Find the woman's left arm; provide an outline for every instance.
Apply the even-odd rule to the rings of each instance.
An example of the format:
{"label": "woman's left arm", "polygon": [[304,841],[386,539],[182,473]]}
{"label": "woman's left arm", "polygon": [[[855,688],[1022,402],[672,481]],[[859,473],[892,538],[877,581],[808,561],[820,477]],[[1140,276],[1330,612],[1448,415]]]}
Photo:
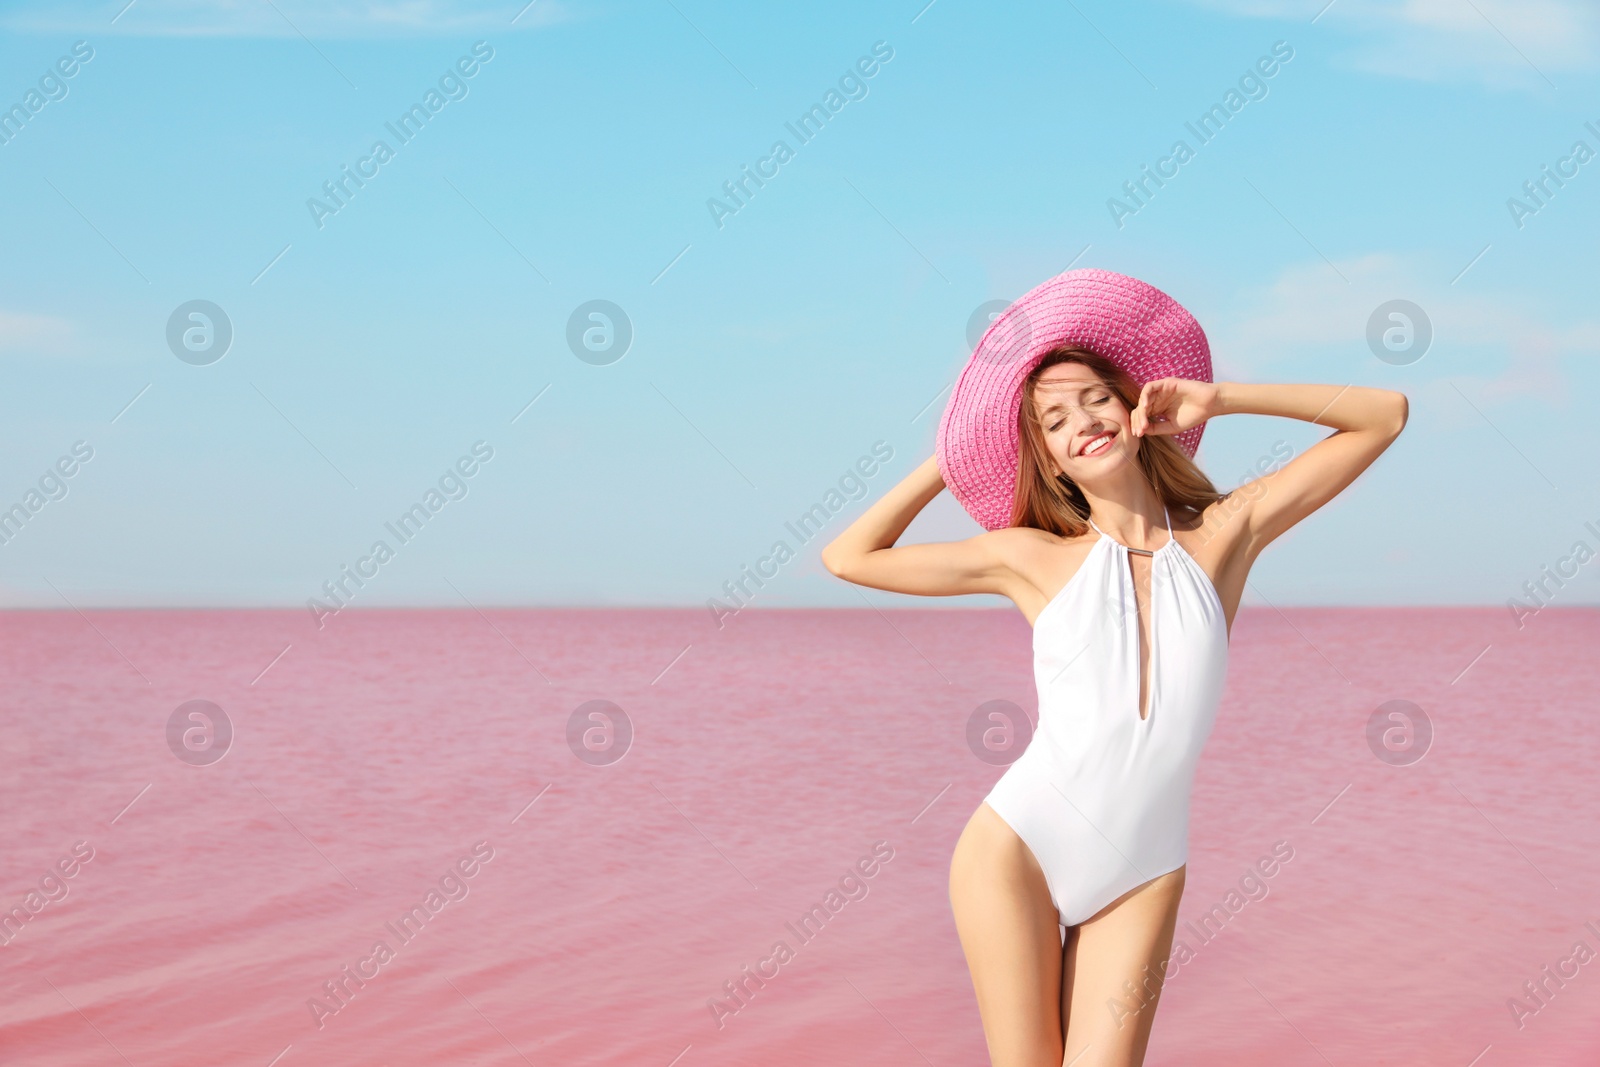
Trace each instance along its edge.
{"label": "woman's left arm", "polygon": [[1253,481],[1254,491],[1242,494],[1247,503],[1234,516],[1243,523],[1248,558],[1341,492],[1397,438],[1407,421],[1408,403],[1403,393],[1367,387],[1300,384],[1201,383],[1169,378],[1146,384],[1132,422],[1135,434],[1171,434],[1198,423],[1197,415],[1256,414],[1293,418],[1334,428],[1336,432],[1312,446],[1283,467]]}

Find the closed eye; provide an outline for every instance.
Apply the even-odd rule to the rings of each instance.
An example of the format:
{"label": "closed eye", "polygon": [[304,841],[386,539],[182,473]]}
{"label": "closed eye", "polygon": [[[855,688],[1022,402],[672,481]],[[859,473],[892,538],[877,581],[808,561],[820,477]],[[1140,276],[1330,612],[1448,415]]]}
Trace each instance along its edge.
{"label": "closed eye", "polygon": [[[1098,395],[1089,399],[1086,403],[1097,407],[1103,405],[1111,399],[1111,395],[1108,393]],[[1064,417],[1057,419],[1046,426],[1047,431],[1052,433],[1058,431],[1061,427],[1065,425],[1066,420]]]}

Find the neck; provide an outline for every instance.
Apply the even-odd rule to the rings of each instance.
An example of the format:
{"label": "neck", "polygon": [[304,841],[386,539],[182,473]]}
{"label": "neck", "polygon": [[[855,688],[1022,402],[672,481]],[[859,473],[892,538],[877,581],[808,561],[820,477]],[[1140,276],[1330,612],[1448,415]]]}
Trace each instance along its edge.
{"label": "neck", "polygon": [[1136,466],[1130,465],[1113,478],[1093,486],[1080,483],[1079,487],[1090,507],[1092,520],[1105,532],[1125,544],[1142,545],[1154,540],[1165,527],[1165,510],[1161,499]]}

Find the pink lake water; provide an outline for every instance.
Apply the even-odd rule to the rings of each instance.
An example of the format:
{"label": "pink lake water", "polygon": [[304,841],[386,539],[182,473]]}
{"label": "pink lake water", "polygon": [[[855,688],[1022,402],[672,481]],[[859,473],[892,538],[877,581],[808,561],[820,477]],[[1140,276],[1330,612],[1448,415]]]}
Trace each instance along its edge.
{"label": "pink lake water", "polygon": [[[1034,712],[1027,624],[1014,611],[747,610],[718,632],[703,611],[636,610],[343,612],[317,633],[302,612],[17,612],[0,615],[4,729],[0,733],[0,908],[13,916],[0,946],[0,1060],[15,1065],[479,1065],[986,1064],[981,1024],[945,895],[949,855],[963,824],[1004,767],[980,761],[966,743],[969,716],[985,701],[1008,700]],[[1178,931],[1192,949],[1163,994],[1148,1061],[1151,1065],[1584,1065],[1600,1062],[1600,930],[1600,611],[1546,609],[1519,631],[1504,609],[1244,609],[1234,629],[1228,690],[1194,787],[1189,871]],[[217,704],[234,728],[222,759],[200,766],[181,760],[167,738],[175,708],[197,698]],[[1432,743],[1380,759],[1368,739],[1369,717],[1388,700],[1412,701],[1432,724]],[[573,709],[602,698],[626,712],[633,738],[620,731],[586,763],[567,739]],[[806,941],[790,929],[879,843],[879,858]],[[782,939],[793,954],[733,1012],[710,1007]],[[1231,899],[1247,869],[1279,844],[1293,858]],[[190,737],[191,760],[218,752],[216,735]]]}

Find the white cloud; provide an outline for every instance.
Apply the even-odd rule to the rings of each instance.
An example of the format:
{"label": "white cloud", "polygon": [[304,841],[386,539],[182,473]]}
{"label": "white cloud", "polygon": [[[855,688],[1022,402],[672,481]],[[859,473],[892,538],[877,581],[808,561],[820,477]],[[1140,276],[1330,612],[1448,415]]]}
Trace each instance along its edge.
{"label": "white cloud", "polygon": [[1366,341],[1367,322],[1378,306],[1392,299],[1410,300],[1422,308],[1433,324],[1431,348],[1414,369],[1430,379],[1449,379],[1497,403],[1525,393],[1562,408],[1571,403],[1574,391],[1562,366],[1567,358],[1600,356],[1600,320],[1586,318],[1559,325],[1529,298],[1510,293],[1487,293],[1449,284],[1451,269],[1382,252],[1335,262],[1346,283],[1321,259],[1290,266],[1264,287],[1243,293],[1236,308],[1223,311],[1208,328],[1219,377],[1253,376],[1300,356],[1334,356],[1370,370],[1381,368]]}
{"label": "white cloud", "polygon": [[65,353],[71,345],[75,332],[71,323],[64,319],[21,312],[10,312],[0,309],[0,352],[11,352],[52,355]]}
{"label": "white cloud", "polygon": [[574,18],[574,13],[555,0],[538,0],[524,9],[525,0],[273,0],[117,0],[59,0],[48,3],[25,3],[0,16],[0,25],[13,31],[178,36],[361,38],[508,32],[533,29]]}
{"label": "white cloud", "polygon": [[1493,88],[1546,89],[1560,71],[1594,69],[1600,44],[1600,9],[1578,0],[1333,0],[1312,28],[1310,22],[1327,0],[1188,0],[1196,5],[1237,15],[1305,22],[1308,30],[1352,33],[1356,46],[1338,56],[1354,68],[1395,77],[1438,82],[1476,81]]}

